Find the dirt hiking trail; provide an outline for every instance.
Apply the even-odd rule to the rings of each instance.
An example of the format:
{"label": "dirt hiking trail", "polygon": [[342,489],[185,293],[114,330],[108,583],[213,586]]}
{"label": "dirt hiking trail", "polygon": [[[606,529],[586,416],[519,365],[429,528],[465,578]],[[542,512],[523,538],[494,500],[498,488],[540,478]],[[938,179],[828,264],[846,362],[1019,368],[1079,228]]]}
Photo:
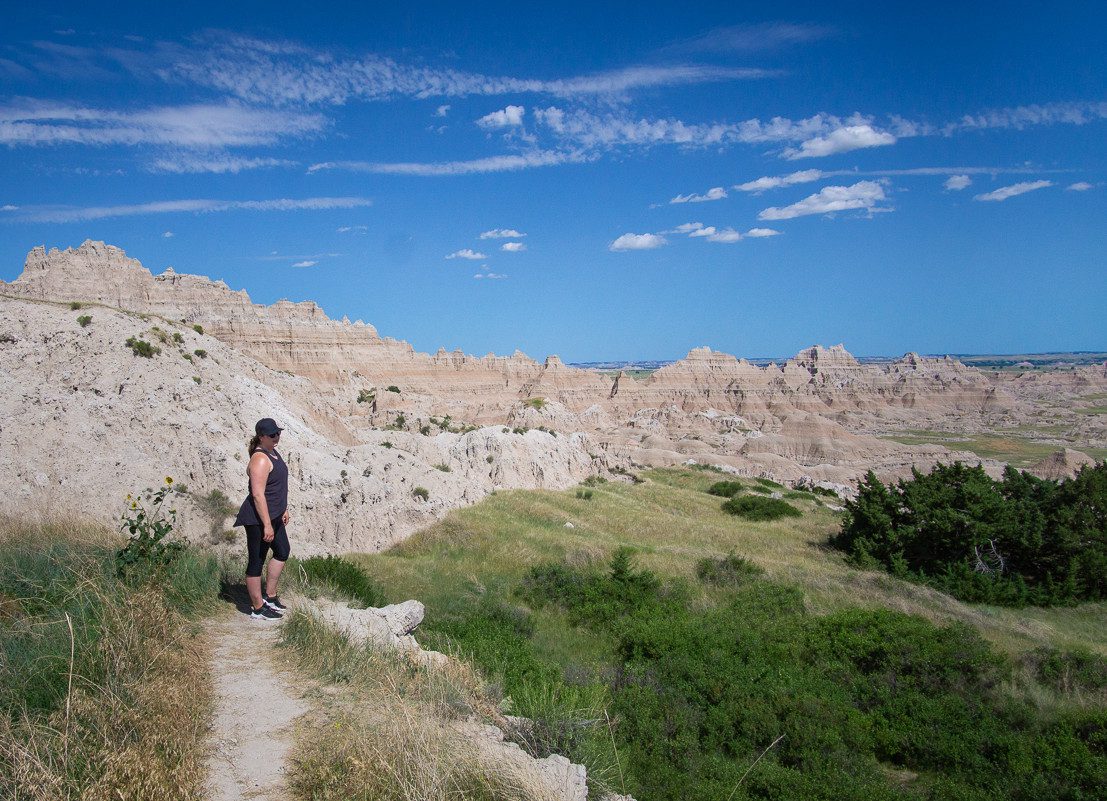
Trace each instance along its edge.
{"label": "dirt hiking trail", "polygon": [[207,797],[213,801],[288,801],[286,771],[290,770],[289,757],[293,742],[292,723],[310,708],[296,689],[290,675],[277,669],[273,653],[282,623],[278,621],[256,621],[240,611],[228,612],[220,617],[210,630],[212,641],[212,675],[215,698],[215,710],[210,748]]}

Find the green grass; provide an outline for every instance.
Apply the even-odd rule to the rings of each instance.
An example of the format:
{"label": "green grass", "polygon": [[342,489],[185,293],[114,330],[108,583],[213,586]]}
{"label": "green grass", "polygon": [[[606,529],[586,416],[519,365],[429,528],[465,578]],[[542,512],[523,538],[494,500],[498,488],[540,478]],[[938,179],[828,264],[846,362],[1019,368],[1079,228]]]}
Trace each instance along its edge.
{"label": "green grass", "polygon": [[1077,448],[1098,460],[1107,459],[1107,448],[1090,447],[1077,443],[1068,442],[1060,444],[1039,442],[1014,434],[962,434],[950,432],[920,430],[885,435],[881,438],[909,445],[935,444],[958,450],[969,451],[980,457],[1005,461],[1019,468],[1027,468],[1065,447]]}
{"label": "green grass", "polygon": [[[943,593],[896,579],[884,572],[855,570],[824,543],[839,527],[840,516],[814,501],[795,500],[802,518],[768,522],[748,522],[722,512],[718,497],[706,494],[715,477],[711,472],[677,469],[643,471],[646,482],[637,486],[614,481],[594,487],[592,500],[575,499],[575,491],[500,491],[472,507],[458,510],[385,553],[351,555],[380,585],[391,602],[417,597],[428,606],[426,628],[464,606],[474,607],[486,593],[505,596],[532,565],[550,561],[584,564],[605,561],[618,547],[634,547],[637,564],[666,578],[684,578],[695,586],[698,561],[734,554],[765,570],[768,578],[800,587],[808,609],[819,615],[854,606],[872,609],[888,608],[920,615],[938,623],[958,621],[974,626],[988,639],[1013,654],[1046,644],[1063,648],[1079,646],[1107,655],[1107,604],[1088,604],[1073,608],[1016,610],[964,604]],[[542,610],[535,614],[535,641],[543,657],[564,665],[566,656],[586,665],[603,660],[603,647],[597,642],[573,643],[577,633],[560,617]],[[710,588],[701,588],[698,603],[712,605],[717,601]]]}

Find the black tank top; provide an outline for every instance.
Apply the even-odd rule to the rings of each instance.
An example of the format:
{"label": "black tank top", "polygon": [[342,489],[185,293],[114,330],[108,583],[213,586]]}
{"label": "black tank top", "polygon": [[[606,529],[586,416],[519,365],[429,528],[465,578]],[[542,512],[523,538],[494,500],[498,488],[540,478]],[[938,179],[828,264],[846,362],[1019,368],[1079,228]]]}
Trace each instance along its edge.
{"label": "black tank top", "polygon": [[[265,499],[268,512],[271,521],[277,522],[287,508],[288,469],[284,460],[277,455],[275,450],[271,453],[259,448],[258,451],[265,453],[270,460],[272,468],[267,478],[265,489]],[[250,491],[248,477],[247,495],[241,506],[233,526],[256,525],[263,525],[257,513]]]}

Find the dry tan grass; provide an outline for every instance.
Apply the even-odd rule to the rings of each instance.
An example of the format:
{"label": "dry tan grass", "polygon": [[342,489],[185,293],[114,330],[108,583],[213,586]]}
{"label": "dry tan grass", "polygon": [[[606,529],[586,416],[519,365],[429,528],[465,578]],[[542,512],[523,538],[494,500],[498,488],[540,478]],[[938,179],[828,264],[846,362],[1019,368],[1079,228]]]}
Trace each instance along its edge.
{"label": "dry tan grass", "polygon": [[292,667],[310,673],[325,683],[316,697],[316,718],[299,731],[290,785],[297,797],[314,801],[457,801],[461,799],[496,801],[555,801],[549,791],[521,761],[507,759],[474,735],[471,721],[503,720],[495,703],[485,692],[481,680],[468,664],[455,660],[436,668],[418,667],[403,656],[353,646],[342,636],[308,615],[297,614],[286,630],[285,642]]}
{"label": "dry tan grass", "polygon": [[[63,705],[48,715],[0,719],[0,797],[36,801],[79,799],[91,801],[136,801],[147,799],[200,799],[204,797],[205,757],[204,741],[213,699],[206,669],[207,655],[194,626],[166,606],[165,599],[153,587],[116,595],[90,580],[80,590],[96,597],[102,609],[98,624],[103,632],[89,654],[74,654],[103,668],[104,681],[94,682],[77,673]],[[118,544],[118,534],[74,520],[20,520],[8,516],[0,520],[0,542],[50,542],[62,539],[89,548],[89,561],[99,558],[91,548]],[[36,621],[23,619],[19,625],[33,626]],[[6,633],[0,620],[0,638]]]}

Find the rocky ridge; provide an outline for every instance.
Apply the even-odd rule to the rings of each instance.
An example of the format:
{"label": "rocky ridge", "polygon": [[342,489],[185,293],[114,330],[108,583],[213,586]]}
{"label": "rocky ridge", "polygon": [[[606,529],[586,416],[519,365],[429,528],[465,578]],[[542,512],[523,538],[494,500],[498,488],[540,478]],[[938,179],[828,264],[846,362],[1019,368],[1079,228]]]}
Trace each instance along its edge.
{"label": "rocky ridge", "polygon": [[[782,364],[763,367],[704,347],[640,380],[568,367],[555,355],[539,363],[523,354],[475,357],[456,351],[424,354],[362,322],[332,321],[312,302],[259,305],[221,282],[168,270],[155,276],[117,247],[88,241],[76,249],[32,249],[20,277],[0,289],[0,412],[0,447],[14,456],[0,464],[0,485],[9,489],[0,505],[61,504],[98,517],[119,514],[119,495],[171,473],[193,491],[178,504],[193,537],[213,527],[194,498],[219,488],[238,501],[244,485],[244,441],[257,417],[274,416],[289,428],[284,443],[294,481],[295,511],[315,550],[377,550],[455,507],[502,487],[565,487],[605,468],[699,463],[716,464],[738,474],[846,487],[869,468],[891,478],[953,457],[977,463],[976,456],[935,445],[906,446],[875,435],[902,429],[977,431],[1030,419],[1046,401],[1107,390],[1107,368],[1098,365],[1067,376],[996,377],[949,358],[927,358],[911,353],[888,365],[862,365],[841,346],[807,348]],[[129,336],[150,341],[163,351],[150,360],[135,356],[122,344]],[[1086,428],[1092,444],[1104,435],[1099,420],[1059,410]],[[79,325],[70,303],[82,303],[93,320],[87,328]]]}

